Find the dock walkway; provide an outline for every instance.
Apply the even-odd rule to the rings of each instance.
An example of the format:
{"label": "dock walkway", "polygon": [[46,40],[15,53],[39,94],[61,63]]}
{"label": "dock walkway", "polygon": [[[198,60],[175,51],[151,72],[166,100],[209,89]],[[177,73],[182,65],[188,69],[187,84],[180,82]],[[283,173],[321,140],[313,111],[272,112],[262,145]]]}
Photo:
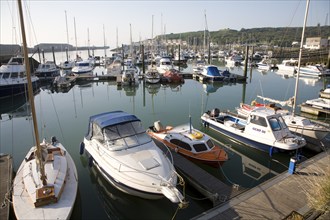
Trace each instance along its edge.
{"label": "dock walkway", "polygon": [[[227,201],[231,198],[241,193],[245,189],[237,186],[237,187],[233,186],[233,187],[227,185],[220,180],[198,166],[184,157],[174,151],[171,150],[175,166],[178,171],[184,178],[191,185],[198,191],[213,203],[213,207],[223,203]],[[157,140],[154,140],[157,145],[162,151],[166,153],[167,149],[164,144],[163,144]]]}
{"label": "dock walkway", "polygon": [[308,194],[326,174],[329,175],[330,163],[330,157],[329,152],[324,152],[298,165],[295,174],[291,175],[287,172],[281,174],[267,181],[262,184],[247,191],[233,198],[227,202],[211,209],[193,218],[197,220],[212,219],[284,219],[292,214],[292,212],[296,212],[302,216],[309,216],[311,209],[308,205]]}
{"label": "dock walkway", "polygon": [[0,205],[1,203],[0,212],[0,219],[3,220],[9,219],[10,203],[6,200],[8,195],[7,194],[10,190],[12,182],[12,174],[13,170],[12,165],[12,157],[9,155],[5,154],[1,154],[0,157]]}

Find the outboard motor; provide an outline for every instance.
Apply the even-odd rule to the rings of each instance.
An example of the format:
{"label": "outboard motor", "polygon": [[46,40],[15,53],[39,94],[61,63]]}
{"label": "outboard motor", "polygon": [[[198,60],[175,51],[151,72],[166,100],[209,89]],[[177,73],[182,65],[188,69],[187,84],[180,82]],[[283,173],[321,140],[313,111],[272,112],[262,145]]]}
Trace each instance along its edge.
{"label": "outboard motor", "polygon": [[217,108],[213,109],[212,108],[210,115],[212,117],[218,117],[220,112],[221,111]]}
{"label": "outboard motor", "polygon": [[54,135],[53,137],[52,135],[51,140],[52,145],[54,145],[57,141],[56,137]]}

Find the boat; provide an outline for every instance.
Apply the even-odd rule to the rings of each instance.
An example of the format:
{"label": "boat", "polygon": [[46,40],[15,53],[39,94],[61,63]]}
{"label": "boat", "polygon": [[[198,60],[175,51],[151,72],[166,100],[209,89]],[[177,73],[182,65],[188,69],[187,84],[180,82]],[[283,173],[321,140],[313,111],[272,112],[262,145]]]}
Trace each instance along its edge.
{"label": "boat", "polygon": [[38,68],[35,71],[35,75],[40,78],[54,78],[60,75],[60,70],[53,61],[48,61],[45,63],[39,64]]}
{"label": "boat", "polygon": [[305,104],[312,107],[324,110],[330,111],[330,99],[322,98],[317,98],[315,99],[311,99],[306,101]]}
{"label": "boat", "polygon": [[[0,69],[0,99],[5,98],[12,97],[20,95],[25,95],[27,91],[27,84],[28,80],[26,74],[26,68],[24,62],[24,58],[21,56],[14,56],[9,60],[7,64],[1,66]],[[33,89],[33,93],[37,91],[39,87],[39,78],[35,76],[31,76],[32,85]]]}
{"label": "boat", "polygon": [[[315,64],[317,65],[307,65],[303,67],[300,67],[300,74],[307,76],[314,77],[321,77],[325,72],[326,71],[324,67],[319,64]],[[296,67],[295,71],[298,72],[298,67]]]}
{"label": "boat", "polygon": [[280,114],[276,114],[272,110],[265,108],[257,108],[252,111],[247,118],[240,117],[234,113],[228,112],[220,112],[218,108],[205,112],[201,117],[202,122],[205,127],[213,129],[232,139],[233,139],[251,147],[267,152],[270,154],[282,151],[296,150],[306,145],[306,140],[303,138],[293,134],[288,128]]}
{"label": "boat", "polygon": [[278,67],[276,65],[277,61],[274,59],[272,59],[267,56],[265,56],[260,62],[256,63],[258,70],[267,71],[271,70],[272,69],[278,69]]}
{"label": "boat", "polygon": [[165,81],[169,83],[182,83],[184,82],[184,78],[183,77],[178,70],[172,68],[172,69],[167,70],[163,73],[162,77],[162,81]]}
{"label": "boat", "polygon": [[75,65],[72,69],[72,73],[77,76],[79,76],[86,75],[91,76],[93,75],[93,71],[94,67],[90,61],[91,60],[83,60],[75,63]]}
{"label": "boat", "polygon": [[[65,61],[60,63],[59,67],[61,68],[59,69],[66,70],[70,70],[74,67],[75,63],[74,61],[69,59],[68,50],[68,48],[65,48],[66,52],[66,59]],[[67,15],[66,10],[65,13],[66,26],[67,40],[67,44],[69,47],[69,34],[68,30]]]}
{"label": "boat", "polygon": [[156,68],[151,68],[146,72],[145,77],[146,82],[151,84],[155,84],[160,82],[161,77],[159,73]]}
{"label": "boat", "polygon": [[178,175],[168,157],[158,148],[150,137],[146,133],[145,129],[142,127],[141,122],[136,116],[122,111],[112,111],[91,116],[89,119],[88,131],[82,143],[83,148],[90,157],[90,159],[108,181],[118,189],[128,194],[147,199],[159,199],[165,197],[174,203],[183,203],[183,197],[176,187]]}
{"label": "boat", "polygon": [[66,89],[71,87],[72,85],[72,80],[70,80],[65,76],[58,76],[54,78],[53,84],[54,86],[60,89]]}
{"label": "boat", "polygon": [[153,126],[150,126],[147,132],[152,138],[161,142],[174,151],[193,161],[200,162],[215,167],[221,166],[224,162],[228,160],[228,156],[226,152],[213,142],[209,136],[194,128],[193,128],[191,124],[186,124],[174,127],[170,126],[164,127],[160,121],[156,121]]}
{"label": "boat", "polygon": [[[314,122],[307,118],[301,116],[293,115],[290,111],[278,106],[274,102],[266,104],[259,103],[254,100],[250,105],[243,103],[241,103],[239,108],[236,108],[238,114],[244,117],[248,117],[248,116],[255,108],[265,107],[274,111],[274,113],[278,113],[281,114],[290,131],[298,135],[302,135],[306,138],[311,138],[319,140],[323,140],[330,132],[330,128],[323,125],[319,123]],[[257,96],[263,98],[265,97]]]}
{"label": "boat", "polygon": [[330,99],[330,84],[328,84],[326,88],[321,90],[319,94],[320,97],[323,98]]}
{"label": "boat", "polygon": [[194,72],[195,73],[201,73],[203,69],[203,68],[206,64],[205,60],[196,60],[198,61],[194,62],[192,67]]}
{"label": "boat", "polygon": [[217,66],[213,65],[207,65],[203,67],[201,72],[200,74],[205,77],[206,77],[208,81],[222,81],[226,78],[225,77],[219,70]]}
{"label": "boat", "polygon": [[156,66],[157,71],[161,74],[163,74],[167,71],[171,69],[173,69],[173,65],[169,57],[162,57],[157,63],[157,68]]}
{"label": "boat", "polygon": [[60,69],[66,70],[70,70],[75,66],[75,62],[72,60],[67,60],[65,61],[60,63],[59,68],[60,66]]}
{"label": "boat", "polygon": [[13,183],[12,200],[12,204],[16,219],[69,219],[73,209],[76,198],[78,186],[78,179],[76,167],[72,158],[69,153],[59,141],[53,136],[50,142],[43,141],[41,144],[39,138],[36,114],[34,102],[34,97],[32,93],[32,84],[28,59],[27,48],[21,2],[22,1],[18,0],[19,11],[22,37],[23,41],[25,64],[27,68],[28,87],[29,93],[28,92],[31,109],[34,128],[34,135],[36,146],[33,146],[28,152],[17,171]]}
{"label": "boat", "polygon": [[137,69],[132,67],[125,67],[125,69],[123,71],[121,79],[122,79],[122,85],[138,85],[139,81],[138,82],[138,77],[139,73]]}
{"label": "boat", "polygon": [[296,72],[296,67],[298,63],[298,60],[292,58],[290,59],[284,60],[279,64],[277,64],[278,70],[278,71],[287,73],[290,76],[294,75]]}

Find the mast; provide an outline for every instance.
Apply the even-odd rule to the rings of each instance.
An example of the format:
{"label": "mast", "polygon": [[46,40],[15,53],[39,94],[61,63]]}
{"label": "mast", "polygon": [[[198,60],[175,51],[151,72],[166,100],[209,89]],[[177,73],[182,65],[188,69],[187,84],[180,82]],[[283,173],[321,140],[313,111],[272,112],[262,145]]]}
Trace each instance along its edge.
{"label": "mast", "polygon": [[69,45],[69,39],[68,26],[67,17],[67,13],[65,9],[65,14],[66,26],[67,40],[67,48],[66,52],[67,58],[67,62],[69,59],[68,53],[69,47],[68,49]]}
{"label": "mast", "polygon": [[74,23],[75,37],[76,51],[76,60],[78,56],[77,47],[77,38],[76,31],[76,27],[75,16],[74,18]]}
{"label": "mast", "polygon": [[106,50],[106,45],[105,32],[105,28],[103,23],[103,31],[104,45],[104,49],[105,57],[107,57]]}
{"label": "mast", "polygon": [[294,102],[293,105],[292,114],[294,117],[295,113],[295,110],[297,101],[298,89],[299,80],[300,70],[301,62],[302,52],[304,36],[305,29],[307,21],[308,13],[309,4],[310,0],[307,0],[305,14],[304,23],[302,32],[300,48],[299,53],[298,65],[298,69],[296,78],[295,91],[293,102]]}
{"label": "mast", "polygon": [[35,140],[37,149],[36,154],[36,160],[40,170],[40,178],[42,181],[43,186],[47,185],[47,178],[45,174],[44,164],[43,164],[42,160],[41,151],[41,147],[39,141],[39,136],[37,122],[35,106],[34,101],[34,97],[32,83],[30,69],[28,54],[27,47],[25,31],[23,15],[22,6],[21,0],[18,0],[19,18],[20,16],[21,29],[23,45],[23,49],[24,59],[26,70],[28,85],[28,95],[31,108],[33,124],[34,128]]}
{"label": "mast", "polygon": [[132,34],[131,23],[130,26],[130,55],[133,60],[133,51],[132,38]]}

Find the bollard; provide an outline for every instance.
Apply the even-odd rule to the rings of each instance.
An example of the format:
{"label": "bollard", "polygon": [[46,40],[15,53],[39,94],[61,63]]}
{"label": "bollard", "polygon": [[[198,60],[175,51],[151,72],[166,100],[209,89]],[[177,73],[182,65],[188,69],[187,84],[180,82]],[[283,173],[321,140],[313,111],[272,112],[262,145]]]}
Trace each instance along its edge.
{"label": "bollard", "polygon": [[289,170],[288,169],[289,174],[294,174],[296,166],[297,159],[295,157],[291,157],[290,159]]}

